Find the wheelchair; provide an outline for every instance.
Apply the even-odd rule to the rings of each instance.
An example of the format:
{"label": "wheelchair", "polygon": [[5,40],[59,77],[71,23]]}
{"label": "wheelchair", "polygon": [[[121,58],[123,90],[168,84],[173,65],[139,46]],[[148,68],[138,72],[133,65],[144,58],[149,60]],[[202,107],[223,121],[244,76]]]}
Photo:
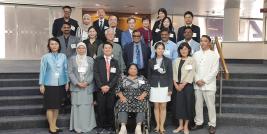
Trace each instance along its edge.
{"label": "wheelchair", "polygon": [[[149,133],[151,130],[151,110],[150,103],[151,102],[147,101],[146,105],[145,119],[142,123],[141,128],[142,126],[142,134],[149,134]],[[115,127],[115,133],[118,134],[120,130],[121,125],[118,120],[118,116],[119,110],[116,106],[115,104],[114,111]],[[133,118],[134,116],[135,118],[135,113],[132,112],[131,114],[131,111],[128,115],[128,120]]]}

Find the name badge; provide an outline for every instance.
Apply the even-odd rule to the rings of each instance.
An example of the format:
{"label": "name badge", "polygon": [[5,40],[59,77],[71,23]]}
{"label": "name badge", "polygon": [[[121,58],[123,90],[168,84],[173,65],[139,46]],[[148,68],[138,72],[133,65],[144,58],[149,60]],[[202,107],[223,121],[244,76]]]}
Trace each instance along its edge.
{"label": "name badge", "polygon": [[139,84],[144,84],[146,83],[142,80],[138,80]]}
{"label": "name badge", "polygon": [[160,32],[161,30],[157,28],[155,31],[156,32]]}
{"label": "name badge", "polygon": [[174,34],[170,34],[169,37],[172,38],[174,37]]}
{"label": "name badge", "polygon": [[72,25],[71,26],[71,30],[74,31],[75,31],[76,28]]}
{"label": "name badge", "polygon": [[170,51],[169,50],[165,50],[164,53],[165,56],[170,56]]}
{"label": "name badge", "polygon": [[59,72],[56,72],[55,75],[56,78],[59,78]]}
{"label": "name badge", "polygon": [[154,70],[156,70],[160,68],[161,67],[157,64],[158,65],[154,65]]}
{"label": "name badge", "polygon": [[78,67],[78,72],[81,73],[85,73],[86,72],[86,68],[84,67]]}
{"label": "name badge", "polygon": [[112,73],[116,73],[116,68],[112,67],[110,71]]}
{"label": "name badge", "polygon": [[113,41],[114,42],[119,42],[119,39],[118,38],[114,38]]}
{"label": "name badge", "polygon": [[105,30],[109,28],[110,27],[104,26],[104,28]]}
{"label": "name badge", "polygon": [[192,70],[192,65],[186,65],[185,68],[185,70]]}
{"label": "name badge", "polygon": [[194,32],[192,37],[197,37],[197,34],[195,33]]}
{"label": "name badge", "polygon": [[71,48],[74,49],[76,48],[76,44],[71,44]]}

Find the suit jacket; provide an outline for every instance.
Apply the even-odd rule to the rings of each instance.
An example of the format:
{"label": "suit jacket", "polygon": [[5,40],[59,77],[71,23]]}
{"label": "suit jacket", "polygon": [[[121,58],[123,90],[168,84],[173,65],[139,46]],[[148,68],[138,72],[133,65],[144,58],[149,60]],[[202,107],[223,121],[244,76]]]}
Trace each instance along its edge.
{"label": "suit jacket", "polygon": [[102,41],[104,41],[102,42],[106,41],[105,34],[105,29],[107,29],[109,27],[108,20],[105,19],[104,21],[104,25],[102,29],[100,28],[99,23],[99,19],[93,22],[93,26],[94,26],[97,32],[97,38]]}
{"label": "suit jacket", "polygon": [[[181,69],[181,79],[180,83],[185,83],[183,82],[191,83],[193,82],[195,74],[196,64],[195,60],[191,57],[188,57],[185,61]],[[173,80],[177,82],[179,82],[178,79],[178,70],[181,59],[182,58],[177,58],[173,63]]]}
{"label": "suit jacket", "polygon": [[121,30],[117,28],[116,27],[115,34],[115,38],[118,38],[118,42],[113,42],[119,44],[121,46],[122,46],[121,43],[121,38],[122,30]]}
{"label": "suit jacket", "polygon": [[94,68],[94,74],[96,85],[99,88],[99,90],[102,86],[107,85],[110,87],[110,91],[108,92],[112,92],[115,93],[115,88],[116,86],[121,73],[120,70],[118,63],[118,61],[113,58],[110,61],[110,68],[116,68],[116,72],[114,73],[110,73],[110,78],[108,82],[107,78],[106,63],[104,56],[100,56],[95,59]]}
{"label": "suit jacket", "polygon": [[[70,34],[68,44],[65,43],[65,39],[63,34],[62,36],[59,36],[58,38],[60,42],[61,47],[61,51],[59,52],[64,53],[65,53],[67,57],[68,58],[69,58],[74,55],[76,54],[76,46],[79,42],[79,38],[71,35]],[[73,44],[75,44],[75,48],[71,48],[72,43]]]}
{"label": "suit jacket", "polygon": [[[134,44],[132,41],[130,44],[126,45],[123,51],[123,55],[124,61],[127,67],[128,67],[130,63],[133,63],[133,60],[134,56],[133,58],[134,50]],[[147,71],[148,61],[150,58],[151,52],[149,47],[142,42],[141,41],[142,55],[143,57],[144,69],[146,69]]]}
{"label": "suit jacket", "polygon": [[219,57],[214,51],[210,50],[205,51],[205,53],[201,50],[197,52],[193,55],[193,57],[196,62],[196,69],[195,82],[199,80],[203,80],[205,83],[206,84],[201,87],[197,86],[197,84],[194,84],[195,89],[207,90],[216,91],[216,77],[218,73],[219,67]]}
{"label": "suit jacket", "polygon": [[[200,41],[200,27],[196,25],[192,24],[191,29],[192,27],[193,33],[193,39],[199,43]],[[183,26],[178,29],[177,38],[177,42],[178,42],[184,39],[184,30],[186,26]]]}
{"label": "suit jacket", "polygon": [[[61,36],[63,34],[61,30],[62,26],[65,21],[64,18],[57,18],[59,19],[55,19],[52,27],[52,35],[55,37]],[[78,22],[75,20],[70,18],[69,21],[69,22],[71,25],[71,30],[70,34],[74,36],[76,35],[77,28],[79,27]]]}
{"label": "suit jacket", "polygon": [[121,45],[123,49],[125,46],[133,41],[132,38],[132,36],[129,30],[122,32],[121,35]]}
{"label": "suit jacket", "polygon": [[151,59],[149,60],[148,69],[148,79],[151,86],[152,87],[158,87],[158,83],[160,83],[160,86],[163,87],[168,87],[168,90],[171,91],[172,91],[173,87],[173,82],[172,77],[173,73],[172,66],[172,60],[168,58],[163,56],[162,65],[161,63],[160,68],[164,69],[167,72],[163,74],[162,74],[158,72],[158,71],[154,69],[154,65],[156,65],[156,58]]}
{"label": "suit jacket", "polygon": [[153,40],[153,44],[161,40],[160,34],[160,30],[159,32],[161,25],[161,20],[157,20],[154,24],[153,26],[152,33]]}
{"label": "suit jacket", "polygon": [[[68,65],[68,72],[70,80],[70,90],[73,91],[80,91],[80,88],[78,87],[77,86],[78,83],[82,82],[80,78],[80,75],[78,71],[78,66],[76,62],[76,56],[72,56],[69,60]],[[85,74],[85,82],[86,82],[90,85],[85,89],[88,90],[88,93],[92,93],[93,92],[94,84],[93,68],[94,60],[93,58],[87,56],[87,60],[88,66],[87,70]]]}

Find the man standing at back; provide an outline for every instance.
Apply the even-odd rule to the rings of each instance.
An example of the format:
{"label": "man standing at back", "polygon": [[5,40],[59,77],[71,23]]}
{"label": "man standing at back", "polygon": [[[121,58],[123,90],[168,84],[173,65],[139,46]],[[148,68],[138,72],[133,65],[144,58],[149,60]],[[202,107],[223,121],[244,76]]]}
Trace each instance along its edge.
{"label": "man standing at back", "polygon": [[64,15],[62,18],[59,18],[55,20],[54,21],[52,29],[52,35],[55,37],[61,36],[63,34],[61,30],[62,26],[65,22],[67,22],[71,25],[71,29],[70,34],[71,35],[75,36],[76,34],[76,30],[79,26],[77,21],[71,18],[70,18],[72,10],[73,9],[69,6],[65,6],[61,9],[63,9]]}
{"label": "man standing at back", "polygon": [[97,10],[98,20],[94,21],[93,25],[97,31],[97,38],[103,42],[107,41],[106,40],[105,35],[105,29],[107,29],[109,27],[108,20],[105,19],[106,14],[104,9],[102,8],[101,8]]}

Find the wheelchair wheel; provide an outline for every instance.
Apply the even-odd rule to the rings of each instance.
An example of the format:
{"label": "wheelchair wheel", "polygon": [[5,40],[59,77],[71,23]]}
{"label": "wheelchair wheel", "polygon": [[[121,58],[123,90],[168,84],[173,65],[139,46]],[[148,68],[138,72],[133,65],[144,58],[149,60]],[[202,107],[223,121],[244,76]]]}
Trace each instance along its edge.
{"label": "wheelchair wheel", "polygon": [[115,125],[115,133],[118,134],[120,130],[120,125],[118,119],[118,109],[116,108],[114,108],[114,115],[115,123],[114,121]]}

